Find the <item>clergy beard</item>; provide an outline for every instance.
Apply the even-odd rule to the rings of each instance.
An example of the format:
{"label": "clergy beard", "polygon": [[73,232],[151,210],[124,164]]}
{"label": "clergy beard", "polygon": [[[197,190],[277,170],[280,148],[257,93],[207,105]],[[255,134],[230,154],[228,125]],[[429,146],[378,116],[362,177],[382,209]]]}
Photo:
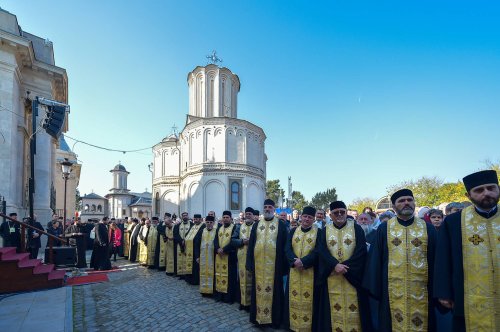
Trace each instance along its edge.
{"label": "clergy beard", "polygon": [[498,204],[499,200],[499,196],[495,197],[494,197],[487,196],[482,199],[483,200],[477,201],[471,198],[470,199],[472,203],[482,210],[488,211],[492,209]]}
{"label": "clergy beard", "polygon": [[254,219],[246,219],[246,222],[245,220],[246,225],[252,225],[254,221],[252,220]]}
{"label": "clergy beard", "polygon": [[264,212],[264,217],[266,220],[270,220],[274,218],[274,213],[272,212]]}
{"label": "clergy beard", "polygon": [[369,234],[373,229],[373,225],[360,225],[364,232],[365,232],[365,236]]}
{"label": "clergy beard", "polygon": [[413,216],[415,211],[411,206],[407,205],[406,205],[400,210],[399,210],[395,207],[394,207],[396,214],[400,217],[407,217],[409,218]]}

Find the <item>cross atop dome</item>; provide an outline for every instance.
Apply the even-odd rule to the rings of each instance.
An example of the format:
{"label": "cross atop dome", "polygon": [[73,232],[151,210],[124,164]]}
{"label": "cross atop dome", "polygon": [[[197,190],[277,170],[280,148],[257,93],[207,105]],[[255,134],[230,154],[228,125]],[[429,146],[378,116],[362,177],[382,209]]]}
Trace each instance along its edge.
{"label": "cross atop dome", "polygon": [[213,50],[211,55],[207,55],[206,58],[207,58],[209,63],[217,65],[218,62],[222,63],[224,61],[216,55],[216,51],[214,50]]}

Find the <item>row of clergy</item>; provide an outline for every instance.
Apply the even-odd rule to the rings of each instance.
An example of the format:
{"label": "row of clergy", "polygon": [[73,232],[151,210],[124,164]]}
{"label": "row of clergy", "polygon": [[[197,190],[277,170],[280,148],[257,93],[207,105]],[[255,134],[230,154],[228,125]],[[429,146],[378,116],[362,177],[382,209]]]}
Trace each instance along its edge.
{"label": "row of clergy", "polygon": [[[165,269],[168,275],[174,275],[194,285],[198,285],[202,296],[214,296],[216,300],[231,303],[239,301],[241,308],[250,311],[250,320],[253,324],[300,331],[436,331],[436,310],[443,312],[453,309],[453,331],[500,331],[498,299],[500,248],[500,217],[497,212],[498,194],[486,217],[482,213],[481,204],[476,204],[446,219],[439,242],[433,226],[414,216],[415,204],[413,193],[407,189],[401,189],[390,197],[397,215],[378,227],[376,239],[368,251],[364,231],[355,221],[347,218],[347,206],[339,200],[330,204],[332,223],[319,228],[314,225],[315,208],[306,206],[302,212],[300,227],[288,230],[285,224],[275,217],[275,203],[269,199],[265,200],[263,218],[254,222],[254,209],[245,209],[245,221],[240,225],[233,224],[230,210],[223,213],[222,224],[214,228],[214,216],[207,216],[204,223],[201,215],[195,214],[192,223],[187,213],[183,213],[181,223],[174,225],[168,213],[161,223],[154,217],[152,227],[148,220],[143,225],[129,224],[125,233],[125,248],[129,259],[150,267]],[[498,193],[498,178],[490,172],[479,172],[463,179],[468,192],[477,187],[495,185]],[[373,321],[370,312],[370,296],[377,301],[378,315]],[[466,239],[459,255],[451,252],[450,248],[456,249],[456,242],[462,243],[462,236]],[[452,269],[460,266],[464,271],[461,275]]]}

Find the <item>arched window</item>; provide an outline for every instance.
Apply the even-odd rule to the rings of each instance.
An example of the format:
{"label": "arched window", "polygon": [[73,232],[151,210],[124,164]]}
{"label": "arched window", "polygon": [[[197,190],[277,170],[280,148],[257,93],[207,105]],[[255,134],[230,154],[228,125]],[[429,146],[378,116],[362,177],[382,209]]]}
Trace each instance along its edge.
{"label": "arched window", "polygon": [[231,203],[230,201],[231,210],[240,210],[240,197],[241,199],[240,190],[241,186],[239,182],[237,181],[233,181],[232,180],[230,188],[231,192],[230,198],[231,196]]}
{"label": "arched window", "polygon": [[90,208],[89,204],[85,204],[84,211],[87,212],[88,212]]}
{"label": "arched window", "polygon": [[96,210],[96,205],[94,204],[92,204],[91,208],[91,212],[95,212]]}
{"label": "arched window", "polygon": [[100,212],[102,212],[102,206],[100,205],[97,206],[97,211]]}
{"label": "arched window", "polygon": [[155,196],[155,214],[158,215],[160,214],[160,197],[158,191]]}

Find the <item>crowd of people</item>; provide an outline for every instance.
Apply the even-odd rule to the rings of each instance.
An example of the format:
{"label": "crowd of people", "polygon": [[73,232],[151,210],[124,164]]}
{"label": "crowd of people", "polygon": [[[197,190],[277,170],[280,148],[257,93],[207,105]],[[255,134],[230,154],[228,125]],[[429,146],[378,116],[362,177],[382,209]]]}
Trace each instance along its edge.
{"label": "crowd of people", "polygon": [[[97,269],[110,269],[110,257],[120,253],[127,259],[152,269],[164,270],[167,276],[179,278],[199,287],[200,295],[225,303],[239,303],[240,309],[248,311],[250,321],[256,325],[300,331],[500,331],[500,214],[498,210],[500,190],[496,171],[487,170],[471,174],[463,179],[466,193],[472,204],[453,203],[448,205],[444,214],[436,209],[422,209],[416,214],[416,202],[410,189],[401,189],[391,195],[393,210],[377,214],[369,207],[354,216],[342,201],[331,202],[328,211],[309,206],[291,216],[284,212],[276,213],[274,200],[265,199],[262,213],[251,206],[234,219],[230,211],[224,211],[219,220],[212,210],[205,216],[183,212],[180,217],[166,213],[161,221],[158,217],[140,219],[128,218],[125,224],[103,218],[94,228],[93,256],[90,265]],[[76,221],[65,234],[76,241],[83,236],[82,225]]]}

